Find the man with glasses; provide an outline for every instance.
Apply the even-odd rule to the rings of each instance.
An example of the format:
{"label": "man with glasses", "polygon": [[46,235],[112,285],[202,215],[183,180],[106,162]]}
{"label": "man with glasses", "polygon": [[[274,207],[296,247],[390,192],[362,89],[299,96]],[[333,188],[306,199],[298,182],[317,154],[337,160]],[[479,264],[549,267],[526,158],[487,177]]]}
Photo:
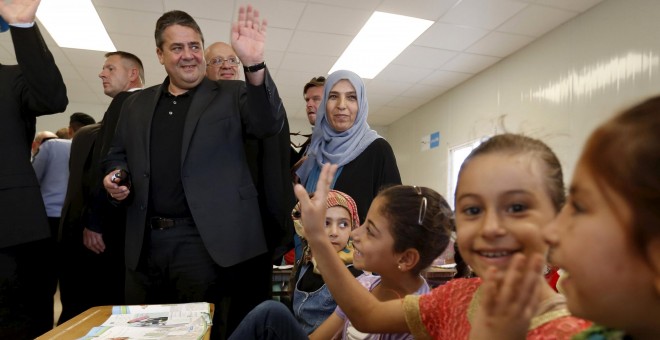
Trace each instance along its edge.
{"label": "man with glasses", "polygon": [[223,42],[216,42],[208,47],[205,52],[206,66],[206,74],[208,79],[215,80],[239,80],[240,75],[239,70],[240,61],[232,47],[230,45]]}
{"label": "man with glasses", "polygon": [[[289,124],[285,114],[285,121],[281,129],[276,135],[262,139],[258,139],[248,136],[244,136],[244,145],[247,163],[258,193],[259,208],[269,251],[269,256],[276,261],[286,249],[282,243],[290,240],[293,234],[293,222],[290,217],[290,212],[295,203],[295,198],[290,181]],[[241,63],[231,45],[221,42],[217,42],[210,45],[205,51],[206,67],[206,77],[212,80],[239,80],[238,67]],[[262,286],[255,285],[255,293],[270,298],[272,286],[268,285],[264,291]]]}

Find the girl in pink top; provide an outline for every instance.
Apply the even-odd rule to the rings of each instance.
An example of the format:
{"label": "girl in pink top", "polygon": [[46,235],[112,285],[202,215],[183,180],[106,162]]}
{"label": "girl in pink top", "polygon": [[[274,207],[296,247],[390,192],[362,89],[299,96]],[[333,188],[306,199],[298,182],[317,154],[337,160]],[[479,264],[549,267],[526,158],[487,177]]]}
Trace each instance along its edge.
{"label": "girl in pink top", "polygon": [[[566,296],[569,310],[577,316],[592,320],[598,324],[576,336],[574,340],[616,340],[627,339],[660,340],[660,97],[655,97],[627,110],[604,123],[590,136],[576,166],[567,203],[557,218],[544,228],[545,241],[551,246],[550,260],[565,270],[559,285]],[[534,309],[538,302],[533,299],[522,298],[516,294],[534,274],[530,267],[521,266],[514,270],[510,270],[504,275],[493,272],[486,277],[484,286],[490,286],[484,296],[491,308],[479,318],[483,321],[475,330],[475,339],[522,339],[522,334],[515,329],[513,320],[523,320],[530,317],[525,311]]]}

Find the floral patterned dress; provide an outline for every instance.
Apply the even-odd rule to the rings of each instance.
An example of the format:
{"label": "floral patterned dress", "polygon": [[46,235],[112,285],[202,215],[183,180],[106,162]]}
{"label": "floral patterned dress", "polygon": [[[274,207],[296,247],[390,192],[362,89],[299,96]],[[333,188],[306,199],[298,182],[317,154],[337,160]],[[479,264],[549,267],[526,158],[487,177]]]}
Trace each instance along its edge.
{"label": "floral patterned dress", "polygon": [[[406,321],[415,339],[445,339],[449,340],[468,339],[471,328],[470,320],[478,308],[479,304],[479,296],[478,289],[481,284],[481,279],[477,278],[470,279],[456,279],[434,289],[428,294],[417,296],[409,295],[404,298],[404,308]],[[587,328],[590,322],[572,316],[564,306],[532,318],[527,336],[527,340],[557,340],[564,339],[569,340],[574,335]]]}

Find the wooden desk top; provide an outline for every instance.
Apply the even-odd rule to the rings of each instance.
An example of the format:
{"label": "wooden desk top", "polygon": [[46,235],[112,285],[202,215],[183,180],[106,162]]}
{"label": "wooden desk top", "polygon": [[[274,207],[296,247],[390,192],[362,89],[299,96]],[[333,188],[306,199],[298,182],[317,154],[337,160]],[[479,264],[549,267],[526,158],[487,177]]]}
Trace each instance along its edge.
{"label": "wooden desk top", "polygon": [[[37,338],[37,340],[41,340],[60,339],[64,340],[80,338],[84,336],[94,327],[102,325],[112,314],[112,310],[113,306],[96,306],[98,307],[93,307],[60,325],[48,332]],[[209,327],[208,330],[203,339],[208,340],[210,339],[211,327]],[[214,306],[212,303],[210,306],[212,316],[214,312]]]}

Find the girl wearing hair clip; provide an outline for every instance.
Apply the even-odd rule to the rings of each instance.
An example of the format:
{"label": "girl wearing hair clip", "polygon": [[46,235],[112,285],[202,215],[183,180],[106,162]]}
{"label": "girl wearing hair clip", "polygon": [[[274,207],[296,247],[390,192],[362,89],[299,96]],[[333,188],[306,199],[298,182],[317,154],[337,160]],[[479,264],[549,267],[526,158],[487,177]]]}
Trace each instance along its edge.
{"label": "girl wearing hair clip", "polygon": [[[426,281],[420,274],[449,244],[449,231],[454,226],[451,209],[441,195],[429,188],[397,185],[384,190],[377,195],[369,209],[365,223],[352,231],[351,236],[353,240],[353,263],[356,268],[373,272],[380,275],[363,274],[356,279],[350,278],[362,293],[373,296],[380,301],[395,300],[407,295],[415,295],[427,293],[430,289]],[[339,307],[312,333],[308,335],[298,324],[295,319],[282,303],[274,301],[266,301],[254,309],[243,321],[230,339],[349,339],[381,339],[393,340],[414,339],[407,331],[388,334],[365,334],[356,330],[344,311]],[[338,191],[329,191],[326,207],[330,207],[325,215],[326,222],[338,194]],[[298,205],[293,217],[300,218]],[[302,220],[314,222],[309,218],[302,216]],[[332,253],[337,252],[337,247],[333,245]]]}

